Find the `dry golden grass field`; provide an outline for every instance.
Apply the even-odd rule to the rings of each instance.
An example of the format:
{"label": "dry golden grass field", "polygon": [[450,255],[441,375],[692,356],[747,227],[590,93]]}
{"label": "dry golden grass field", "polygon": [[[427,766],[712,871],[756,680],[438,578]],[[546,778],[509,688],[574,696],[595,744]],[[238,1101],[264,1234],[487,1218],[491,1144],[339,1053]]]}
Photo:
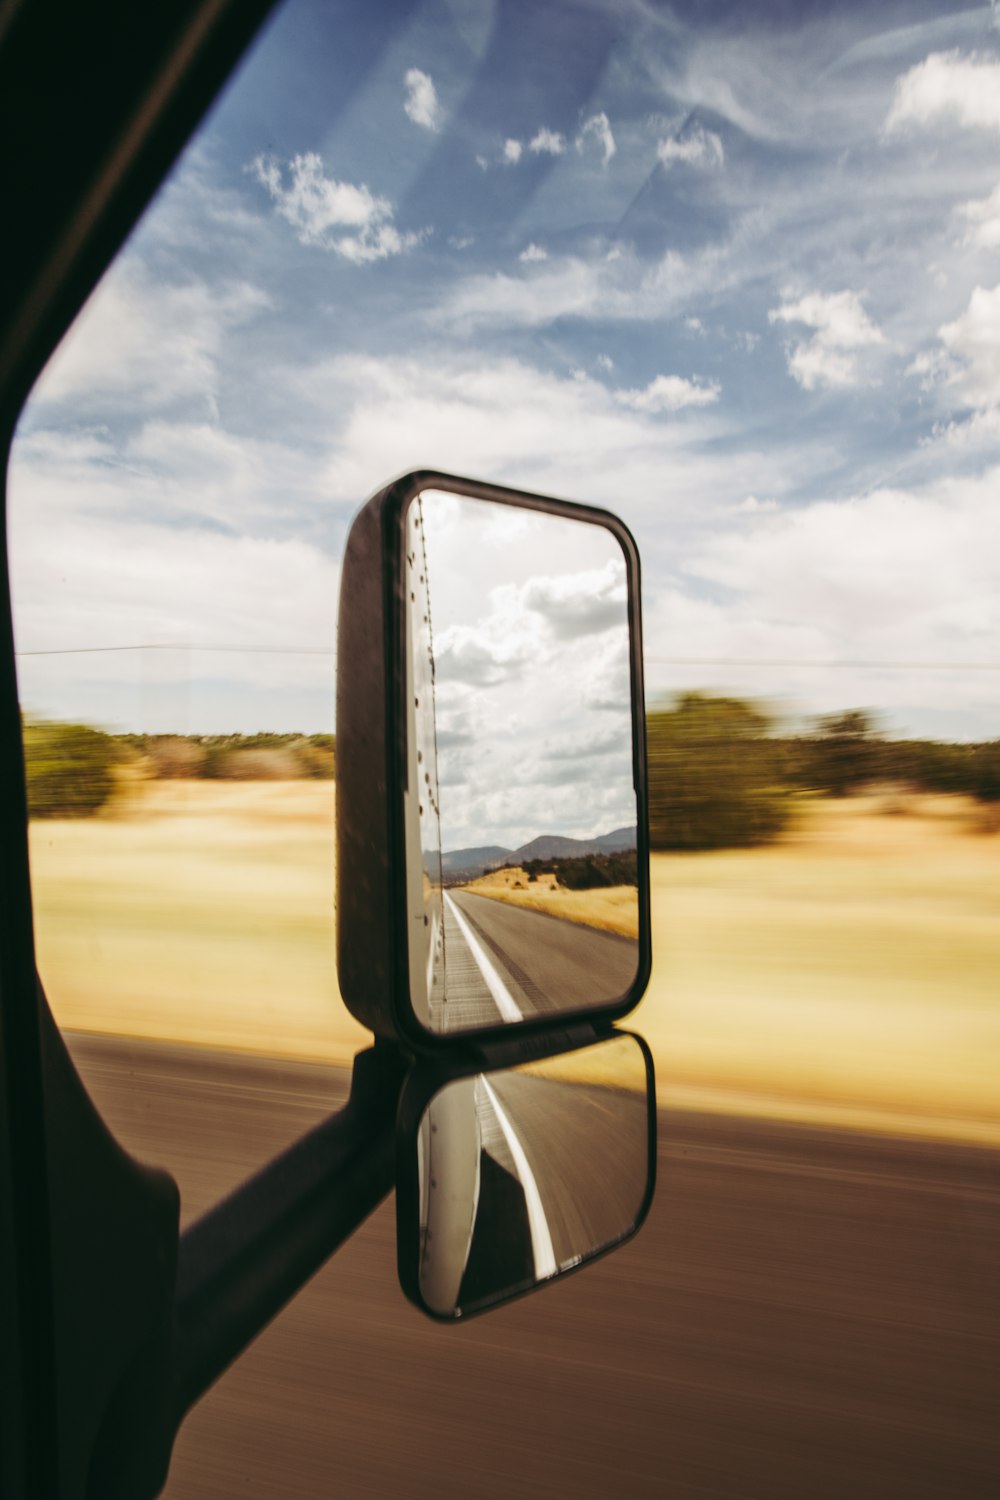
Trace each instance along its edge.
{"label": "dry golden grass field", "polygon": [[633,937],[638,935],[638,911],[635,888],[626,886],[573,892],[559,886],[554,875],[542,875],[530,882],[526,871],[519,867],[510,867],[488,873],[470,883],[466,889],[503,902],[542,912],[585,925]]}
{"label": "dry golden grass field", "polygon": [[[804,801],[794,830],[781,844],[762,850],[655,856],[652,865],[654,979],[635,1020],[656,1057],[660,1102],[1000,1143],[1000,835],[979,833],[973,810],[959,798],[867,799]],[[339,1001],[335,964],[333,787],[329,782],[211,783],[149,783],[124,810],[94,820],[37,822],[30,829],[39,965],[56,1017],[63,1026],[345,1062],[367,1039]]]}

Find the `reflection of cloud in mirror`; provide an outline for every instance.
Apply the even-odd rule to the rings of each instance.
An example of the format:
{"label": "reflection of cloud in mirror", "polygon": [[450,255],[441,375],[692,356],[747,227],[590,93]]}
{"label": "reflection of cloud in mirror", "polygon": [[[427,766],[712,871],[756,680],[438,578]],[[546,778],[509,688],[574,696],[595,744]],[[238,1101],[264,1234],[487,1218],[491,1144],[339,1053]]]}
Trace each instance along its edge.
{"label": "reflection of cloud in mirror", "polygon": [[636,821],[632,766],[626,570],[619,542],[606,528],[529,510],[432,492],[422,498],[432,622],[443,850],[493,845],[513,849],[544,833],[589,840]]}
{"label": "reflection of cloud in mirror", "polygon": [[628,637],[605,637],[594,654],[593,669],[585,689],[585,702],[588,707],[602,714],[628,714],[630,721],[629,670]]}
{"label": "reflection of cloud in mirror", "polygon": [[491,640],[489,631],[472,627],[453,627],[435,638],[435,664],[443,681],[481,687],[494,686],[506,680],[521,668],[527,654],[520,643],[510,641],[509,636]]}
{"label": "reflection of cloud in mirror", "polygon": [[569,761],[586,760],[592,757],[619,753],[622,735],[630,733],[627,721],[613,732],[590,738],[576,745],[570,746],[562,745],[546,751],[543,758],[548,761],[557,763]]}
{"label": "reflection of cloud in mirror", "polygon": [[544,617],[557,637],[562,640],[571,640],[617,628],[620,632],[627,607],[627,594],[624,561],[620,558],[609,558],[603,569],[584,573],[534,579],[522,589],[524,606]]}

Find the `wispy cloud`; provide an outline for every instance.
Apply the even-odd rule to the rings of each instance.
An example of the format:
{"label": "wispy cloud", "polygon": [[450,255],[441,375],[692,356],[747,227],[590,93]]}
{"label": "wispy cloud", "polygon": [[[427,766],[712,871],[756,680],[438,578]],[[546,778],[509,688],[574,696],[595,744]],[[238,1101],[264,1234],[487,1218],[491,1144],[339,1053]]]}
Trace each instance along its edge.
{"label": "wispy cloud", "polygon": [[376,261],[400,254],[419,243],[425,231],[401,233],[393,223],[394,209],[389,199],[373,194],[367,185],[339,181],[326,175],[320,155],[311,152],[293,156],[286,170],[274,156],[257,156],[252,165],[253,173],[269,193],[280,216],[292,225],[301,244],[331,251],[354,263]]}
{"label": "wispy cloud", "polygon": [[515,138],[509,138],[505,140],[502,151],[502,159],[506,165],[516,165],[520,160],[523,153],[523,146],[521,141]]}
{"label": "wispy cloud", "polygon": [[36,388],[35,400],[47,403],[72,401],[81,413],[112,396],[123,412],[168,410],[183,402],[213,412],[216,406],[227,337],[234,329],[251,321],[270,306],[270,299],[262,290],[245,282],[209,284],[197,278],[176,284],[152,276],[139,261],[119,264],[102,284],[59,347]]}
{"label": "wispy cloud", "polygon": [[962,400],[978,411],[1000,408],[1000,284],[990,289],[976,287],[972,294],[966,311],[953,321],[940,329],[940,338],[950,359],[948,380],[957,390]]}
{"label": "wispy cloud", "polygon": [[552,255],[528,275],[513,276],[503,272],[473,274],[456,284],[444,301],[438,301],[427,315],[430,322],[468,332],[481,327],[541,327],[561,318],[604,319],[624,322],[675,315],[708,290],[716,292],[736,274],[723,248],[709,246],[698,257],[686,258],[673,251],[650,263],[620,247],[595,259]]}
{"label": "wispy cloud", "polygon": [[970,227],[965,237],[965,243],[981,250],[1000,249],[1000,182],[991,194],[984,199],[971,201],[960,206],[959,213],[970,222]]}
{"label": "wispy cloud", "polygon": [[720,168],[724,164],[725,154],[722,140],[718,134],[698,125],[689,130],[660,141],[657,146],[657,156],[662,165],[668,169],[678,163],[699,168]]}
{"label": "wispy cloud", "polygon": [[799,323],[816,330],[812,338],[793,347],[788,354],[789,372],[804,389],[811,390],[819,386],[845,387],[855,384],[861,378],[857,356],[859,350],[885,342],[882,333],[870,320],[855,291],[842,291],[834,294],[812,293],[771,310],[768,315],[770,322]]}
{"label": "wispy cloud", "polygon": [[410,68],[404,78],[405,89],[404,110],[409,119],[419,126],[431,131],[436,131],[440,128],[441,118],[440,106],[435,86],[430,75],[417,68]]}
{"label": "wispy cloud", "polygon": [[[719,532],[689,564],[690,573],[735,591],[741,618],[808,623],[826,644],[825,654],[815,639],[806,655],[941,660],[958,641],[963,656],[989,659],[995,649],[995,594],[1000,586],[1000,514],[995,503],[997,470],[974,477],[948,478],[914,490],[889,488],[762,516],[758,523]],[[913,682],[888,679],[880,686],[897,694],[913,691]]]}
{"label": "wispy cloud", "polygon": [[933,54],[911,69],[898,80],[892,105],[886,120],[886,130],[891,132],[908,125],[928,125],[941,122],[1000,132],[1000,61],[976,54],[963,55],[957,50]]}
{"label": "wispy cloud", "polygon": [[[544,492],[570,494],[599,503],[615,502],[637,524],[656,514],[669,484],[675,528],[703,524],[716,506],[719,514],[731,504],[734,461],[747,488],[780,498],[794,478],[786,447],[779,443],[766,453],[708,451],[701,445],[703,412],[715,400],[710,388],[690,382],[673,392],[682,402],[697,390],[688,421],[651,421],[651,412],[623,403],[601,378],[552,374],[523,361],[500,357],[485,365],[475,349],[460,357],[442,353],[409,359],[343,357],[300,373],[280,372],[286,390],[318,412],[339,411],[344,425],[331,439],[329,457],[317,481],[332,501],[353,502],[373,486],[372,455],[377,449],[380,473],[424,465],[461,473],[484,473]],[[644,530],[645,541],[653,551],[660,546],[655,525]]]}
{"label": "wispy cloud", "polygon": [[582,151],[589,140],[593,140],[602,152],[603,165],[607,166],[616,153],[617,147],[607,114],[602,111],[588,118],[583,124],[576,141],[577,150]]}
{"label": "wispy cloud", "polygon": [[532,242],[521,252],[518,258],[521,262],[528,263],[535,263],[544,261],[548,259],[548,253],[544,248],[533,242]]}
{"label": "wispy cloud", "polygon": [[655,377],[646,388],[621,390],[615,393],[618,401],[634,410],[650,414],[673,413],[689,407],[700,407],[714,404],[719,398],[720,388],[717,383],[686,379],[675,375],[662,375]]}
{"label": "wispy cloud", "polygon": [[541,127],[529,143],[529,150],[535,154],[546,154],[557,156],[564,154],[566,147],[566,140],[563,135],[546,127]]}

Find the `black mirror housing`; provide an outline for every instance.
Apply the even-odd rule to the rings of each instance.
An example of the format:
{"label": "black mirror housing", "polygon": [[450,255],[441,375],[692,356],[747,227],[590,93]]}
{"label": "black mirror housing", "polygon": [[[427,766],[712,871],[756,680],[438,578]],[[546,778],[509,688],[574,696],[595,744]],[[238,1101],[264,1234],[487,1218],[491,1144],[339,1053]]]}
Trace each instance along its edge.
{"label": "black mirror housing", "polygon": [[449,1323],[484,1312],[550,1283],[623,1245],[637,1233],[648,1213],[654,1194],[657,1128],[654,1066],[647,1044],[633,1032],[588,1027],[545,1047],[501,1043],[484,1049],[473,1062],[454,1056],[418,1062],[404,1086],[397,1125],[396,1201],[398,1270],[402,1289],[410,1301],[432,1319]]}
{"label": "black mirror housing", "polygon": [[[419,1052],[451,1047],[473,1035],[477,1045],[511,1032],[510,1019],[531,1032],[618,1020],[636,1006],[648,983],[650,964],[647,803],[638,552],[628,529],[608,512],[423,469],[403,475],[373,496],[357,515],[349,533],[342,570],[338,645],[336,793],[338,969],[341,992],[352,1015],[376,1034]],[[598,575],[613,606],[620,713],[614,723],[631,725],[610,736],[620,797],[606,812],[595,795],[594,840],[538,836],[516,850],[489,847],[457,850],[480,864],[457,877],[449,864],[457,855],[444,850],[437,781],[437,724],[414,723],[414,658],[420,646],[421,587],[429,588],[429,571],[413,546],[419,508],[430,497],[442,508],[459,502],[465,519],[487,516],[540,528],[564,526],[558,541],[607,549],[609,583],[593,571],[572,575],[585,583]],[[536,946],[544,946],[545,922],[562,932],[563,957],[584,976],[563,992],[556,964],[550,964],[547,1003],[534,1006],[523,999],[540,988],[512,962],[516,983],[488,951],[502,952],[495,939],[458,902],[495,916],[498,903],[447,890],[460,878],[480,876],[535,850],[581,852],[600,866],[617,850],[632,864],[628,934],[599,932],[545,915],[535,915]],[[486,970],[500,969],[499,984],[514,995],[510,1014],[463,1011],[454,994],[440,995],[434,948],[443,946],[449,922],[456,946],[463,932]],[[551,640],[579,628],[569,647],[584,661],[604,623],[575,625],[562,595],[553,602]],[[446,647],[430,654],[427,680],[438,683],[439,709]],[[560,752],[566,762],[587,751],[571,738]],[[511,690],[518,686],[517,665],[506,671]],[[602,976],[589,991],[584,988],[588,972]],[[524,900],[524,892],[506,892],[506,902]],[[467,687],[481,709],[484,691]],[[501,917],[508,925],[516,919],[507,904]],[[545,860],[532,858],[530,880]],[[414,748],[419,739],[426,751],[422,761]],[[434,782],[425,769],[434,755]],[[462,632],[452,628],[452,646]]]}

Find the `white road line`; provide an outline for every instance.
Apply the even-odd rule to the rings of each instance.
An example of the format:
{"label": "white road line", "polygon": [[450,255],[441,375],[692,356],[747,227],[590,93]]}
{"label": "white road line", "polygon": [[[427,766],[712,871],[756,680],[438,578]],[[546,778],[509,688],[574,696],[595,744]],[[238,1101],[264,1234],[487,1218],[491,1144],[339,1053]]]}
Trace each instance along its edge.
{"label": "white road line", "polygon": [[431,933],[426,965],[426,987],[429,1004],[432,992],[435,963],[437,956],[437,944],[439,932],[439,919],[435,909],[431,919]]}
{"label": "white road line", "polygon": [[540,1280],[556,1274],[558,1270],[548,1224],[537,1184],[518,1136],[485,1076],[481,1074],[481,1082],[490,1100],[512,1156],[525,1194],[536,1277]]}
{"label": "white road line", "polygon": [[503,1019],[509,1022],[517,1022],[523,1019],[523,1015],[491,961],[448,892],[444,892],[444,898],[467,944]]}

